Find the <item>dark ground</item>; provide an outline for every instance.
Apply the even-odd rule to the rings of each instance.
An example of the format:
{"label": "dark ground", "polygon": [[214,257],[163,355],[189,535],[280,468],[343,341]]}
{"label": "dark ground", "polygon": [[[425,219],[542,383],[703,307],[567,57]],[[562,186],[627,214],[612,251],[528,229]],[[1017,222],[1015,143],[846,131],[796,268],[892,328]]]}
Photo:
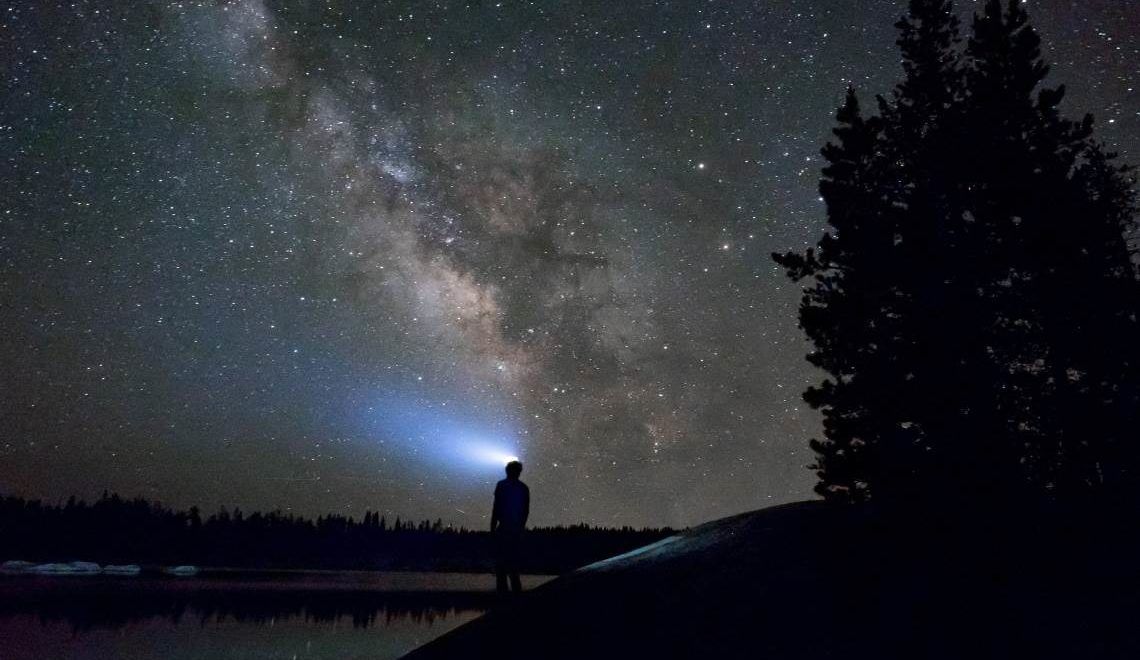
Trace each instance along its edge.
{"label": "dark ground", "polygon": [[413,660],[436,658],[985,658],[1140,658],[1140,549],[1130,516],[1040,510],[1033,515],[988,512],[982,521],[949,523],[929,514],[888,515],[865,507],[835,507],[819,502],[805,502],[757,511],[713,522],[620,557],[591,565],[536,589],[406,656]]}

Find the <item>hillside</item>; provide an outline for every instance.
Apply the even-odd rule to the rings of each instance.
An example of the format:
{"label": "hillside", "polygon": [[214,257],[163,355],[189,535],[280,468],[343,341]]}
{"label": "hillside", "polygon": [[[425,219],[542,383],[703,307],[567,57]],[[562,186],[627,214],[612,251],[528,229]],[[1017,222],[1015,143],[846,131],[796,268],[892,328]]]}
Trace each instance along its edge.
{"label": "hillside", "polygon": [[1110,542],[1071,525],[1029,523],[996,518],[967,530],[920,519],[913,525],[888,524],[871,510],[804,502],[756,511],[708,523],[632,552],[587,566],[541,587],[409,654],[408,659],[475,657],[518,658],[787,658],[1140,657],[1140,579],[1132,543]]}

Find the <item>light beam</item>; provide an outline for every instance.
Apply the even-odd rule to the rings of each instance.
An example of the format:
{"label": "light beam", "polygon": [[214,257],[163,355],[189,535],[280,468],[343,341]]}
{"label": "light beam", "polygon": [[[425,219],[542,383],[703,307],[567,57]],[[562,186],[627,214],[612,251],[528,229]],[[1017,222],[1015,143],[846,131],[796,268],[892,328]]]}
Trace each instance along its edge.
{"label": "light beam", "polygon": [[469,408],[464,410],[458,405],[432,401],[424,397],[389,395],[375,398],[368,412],[370,430],[393,445],[404,448],[407,455],[423,458],[451,469],[469,473],[474,472],[481,474],[492,468],[500,469],[508,463],[520,459],[516,437],[503,417],[490,418]]}

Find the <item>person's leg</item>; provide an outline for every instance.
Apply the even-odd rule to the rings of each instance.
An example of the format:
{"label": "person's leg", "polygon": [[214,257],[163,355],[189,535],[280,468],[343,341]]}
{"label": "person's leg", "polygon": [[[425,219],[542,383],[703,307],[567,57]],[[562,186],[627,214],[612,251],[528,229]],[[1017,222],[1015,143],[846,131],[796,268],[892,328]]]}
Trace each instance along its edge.
{"label": "person's leg", "polygon": [[521,534],[512,536],[511,541],[509,555],[509,568],[511,587],[514,593],[521,593],[520,567],[521,559]]}
{"label": "person's leg", "polygon": [[508,576],[506,568],[500,562],[496,568],[496,590],[501,595],[508,593]]}
{"label": "person's leg", "polygon": [[496,587],[498,594],[503,595],[508,593],[508,565],[507,548],[500,533],[493,536],[495,555]]}

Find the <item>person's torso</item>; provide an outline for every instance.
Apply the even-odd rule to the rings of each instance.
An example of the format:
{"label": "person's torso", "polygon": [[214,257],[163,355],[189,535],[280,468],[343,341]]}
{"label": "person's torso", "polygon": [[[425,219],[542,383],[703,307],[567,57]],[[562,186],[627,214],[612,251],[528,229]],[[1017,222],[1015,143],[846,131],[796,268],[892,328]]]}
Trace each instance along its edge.
{"label": "person's torso", "polygon": [[496,491],[496,497],[498,504],[499,520],[504,527],[521,528],[525,523],[527,511],[528,489],[526,485],[519,480],[504,479],[497,484]]}

